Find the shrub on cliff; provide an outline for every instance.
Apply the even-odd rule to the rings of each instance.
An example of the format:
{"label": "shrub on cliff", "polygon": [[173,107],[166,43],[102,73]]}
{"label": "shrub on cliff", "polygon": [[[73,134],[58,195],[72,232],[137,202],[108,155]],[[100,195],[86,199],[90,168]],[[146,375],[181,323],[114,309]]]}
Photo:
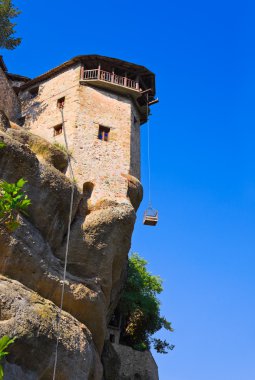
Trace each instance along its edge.
{"label": "shrub on cliff", "polygon": [[31,204],[31,202],[23,191],[23,187],[26,182],[22,177],[17,183],[9,183],[5,181],[0,181],[0,227],[3,226],[7,228],[11,232],[15,230],[19,225],[18,216],[20,212],[26,214],[27,207]]}
{"label": "shrub on cliff", "polygon": [[128,275],[127,281],[119,306],[119,311],[123,319],[123,327],[121,333],[121,341],[135,349],[142,350],[150,349],[151,345],[160,353],[167,353],[167,350],[171,350],[175,347],[167,342],[167,341],[155,338],[151,336],[162,328],[164,328],[169,331],[173,331],[170,322],[160,315],[160,302],[156,296],[162,292],[162,279],[158,276],[153,275],[146,270],[147,262],[136,253],[129,258]]}

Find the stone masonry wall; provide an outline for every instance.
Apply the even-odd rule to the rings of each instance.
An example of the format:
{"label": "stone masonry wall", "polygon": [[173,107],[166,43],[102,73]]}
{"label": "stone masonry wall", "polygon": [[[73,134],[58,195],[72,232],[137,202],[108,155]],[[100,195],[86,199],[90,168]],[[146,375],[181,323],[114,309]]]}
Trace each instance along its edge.
{"label": "stone masonry wall", "polygon": [[132,122],[131,131],[130,160],[130,174],[140,180],[141,178],[141,160],[140,153],[141,155],[140,148],[140,122],[139,115],[136,108],[133,105],[132,110]]}
{"label": "stone masonry wall", "polygon": [[54,137],[54,127],[62,123],[61,114],[57,106],[57,100],[65,96],[65,121],[66,129],[68,129],[69,141],[71,141],[74,132],[76,116],[79,106],[79,85],[80,67],[77,65],[53,77],[49,80],[42,82],[39,87],[39,92],[37,96],[31,99],[31,95],[26,91],[20,95],[22,102],[22,115],[26,116],[25,127],[29,128],[34,133],[44,138],[53,143],[56,142],[64,145],[64,138],[63,134]]}
{"label": "stone masonry wall", "polygon": [[2,68],[0,68],[0,109],[4,111],[10,120],[15,121],[16,121],[17,117],[19,117],[20,111],[20,103],[18,99],[18,98],[13,90],[11,85],[8,80]]}
{"label": "stone masonry wall", "polygon": [[[132,119],[132,100],[116,94],[100,89],[87,86],[81,86],[80,95],[80,110],[77,120],[77,127],[75,135],[73,150],[77,150],[75,155],[81,157],[75,164],[75,170],[78,181],[91,182],[95,184],[92,200],[96,201],[101,198],[125,198],[127,194],[127,180],[122,174],[131,174],[131,143]],[[100,125],[110,128],[109,141],[103,141],[98,139],[98,133]],[[137,160],[136,167],[140,167],[140,160]],[[139,139],[134,144],[139,145]]]}
{"label": "stone masonry wall", "polygon": [[104,366],[104,380],[159,380],[158,373],[158,368],[149,350],[143,352],[135,350],[130,347],[118,344],[108,342],[107,341],[105,345],[103,354],[102,359]]}
{"label": "stone masonry wall", "polygon": [[[130,174],[138,178],[140,177],[140,123],[138,115],[131,98],[115,94],[110,91],[79,84],[80,74],[80,66],[76,65],[40,84],[39,95],[32,99],[28,91],[20,95],[23,102],[22,114],[26,116],[26,126],[34,133],[52,142],[56,142],[64,145],[64,133],[54,137],[54,126],[61,124],[61,114],[57,106],[57,100],[65,96],[64,115],[66,132],[68,137],[69,149],[71,153],[75,179],[81,190],[86,182],[93,182],[94,188],[91,199],[92,204],[103,199],[123,200],[127,197],[128,183],[126,175]],[[109,141],[98,140],[98,131],[100,125],[110,128]]]}

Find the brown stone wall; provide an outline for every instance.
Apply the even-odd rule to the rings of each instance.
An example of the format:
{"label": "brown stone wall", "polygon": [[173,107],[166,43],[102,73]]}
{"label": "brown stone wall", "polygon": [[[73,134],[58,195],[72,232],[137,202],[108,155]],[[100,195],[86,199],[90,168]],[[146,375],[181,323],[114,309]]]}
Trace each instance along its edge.
{"label": "brown stone wall", "polygon": [[[69,146],[73,158],[72,162],[76,182],[82,190],[84,183],[89,182],[93,183],[94,187],[91,200],[92,204],[105,198],[117,200],[126,198],[128,189],[128,182],[125,176],[130,174],[138,178],[140,177],[140,124],[138,115],[131,98],[115,94],[109,91],[79,84],[80,69],[78,65],[40,84],[38,96],[32,99],[28,91],[22,94],[23,104],[23,115],[26,115],[26,127],[30,128],[32,132],[41,136],[52,142],[57,142],[64,145],[64,138],[63,133],[54,137],[54,126],[61,124],[61,114],[57,106],[57,99],[65,96],[64,117]],[[109,141],[103,141],[97,138],[100,124],[110,128]]]}
{"label": "brown stone wall", "polygon": [[143,352],[135,350],[130,347],[113,343],[107,342],[105,343],[104,351],[102,356],[102,360],[104,368],[104,380],[159,380],[158,373],[158,369],[153,357],[149,350]]}
{"label": "brown stone wall", "polygon": [[130,148],[131,152],[130,155],[130,174],[140,180],[141,176],[140,168],[141,164],[140,149],[140,122],[139,115],[135,107],[132,107],[132,114],[131,119],[132,123],[131,132],[131,143]]}
{"label": "brown stone wall", "polygon": [[[114,198],[114,199],[126,197],[127,191],[127,181],[123,174],[130,174],[131,151],[132,107],[132,100],[109,92],[104,90],[87,86],[81,86],[80,95],[80,111],[78,115],[76,134],[73,148],[79,155],[81,159],[75,163],[75,170],[77,177],[78,183],[89,181],[93,182],[95,186],[93,193],[93,200],[96,201],[101,198]],[[110,128],[109,141],[103,141],[98,139],[98,133],[100,124]],[[140,162],[136,163],[139,167]]]}
{"label": "brown stone wall", "polygon": [[69,140],[72,140],[72,136],[74,131],[76,115],[78,110],[79,92],[79,81],[80,69],[78,65],[67,70],[44,82],[40,83],[38,95],[32,99],[29,91],[23,92],[20,96],[22,103],[22,115],[26,117],[25,127],[28,127],[34,133],[52,142],[64,144],[64,138],[63,134],[54,137],[54,126],[61,124],[62,121],[61,114],[57,106],[57,100],[65,96],[65,123],[69,133]]}
{"label": "brown stone wall", "polygon": [[18,99],[18,98],[13,90],[11,85],[2,69],[0,67],[0,109],[4,111],[10,120],[15,121],[17,121],[16,120],[20,113],[20,103]]}

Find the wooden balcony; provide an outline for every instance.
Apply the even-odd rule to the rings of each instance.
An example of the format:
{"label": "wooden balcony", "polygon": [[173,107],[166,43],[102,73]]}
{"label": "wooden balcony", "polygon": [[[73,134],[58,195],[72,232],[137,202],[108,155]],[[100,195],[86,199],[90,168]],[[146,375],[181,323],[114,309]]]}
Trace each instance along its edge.
{"label": "wooden balcony", "polygon": [[112,87],[112,89],[117,86],[120,92],[126,91],[131,92],[139,94],[140,92],[139,81],[131,79],[125,76],[125,77],[117,75],[115,73],[102,70],[98,68],[97,69],[83,70],[81,77],[81,83],[86,82],[95,85],[109,88]]}

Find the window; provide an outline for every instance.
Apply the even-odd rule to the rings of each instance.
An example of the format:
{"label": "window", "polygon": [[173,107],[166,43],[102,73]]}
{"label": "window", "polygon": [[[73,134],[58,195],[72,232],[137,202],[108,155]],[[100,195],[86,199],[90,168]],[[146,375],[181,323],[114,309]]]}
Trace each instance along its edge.
{"label": "window", "polygon": [[54,136],[60,135],[62,132],[62,124],[60,124],[53,127],[54,132]]}
{"label": "window", "polygon": [[57,107],[59,108],[63,108],[65,103],[65,97],[63,97],[57,100]]}
{"label": "window", "polygon": [[111,128],[100,125],[99,128],[98,135],[98,139],[105,141],[109,141],[109,137],[110,129]]}
{"label": "window", "polygon": [[29,90],[30,96],[31,94],[31,99],[36,97],[38,95],[39,91],[39,86],[37,86]]}

